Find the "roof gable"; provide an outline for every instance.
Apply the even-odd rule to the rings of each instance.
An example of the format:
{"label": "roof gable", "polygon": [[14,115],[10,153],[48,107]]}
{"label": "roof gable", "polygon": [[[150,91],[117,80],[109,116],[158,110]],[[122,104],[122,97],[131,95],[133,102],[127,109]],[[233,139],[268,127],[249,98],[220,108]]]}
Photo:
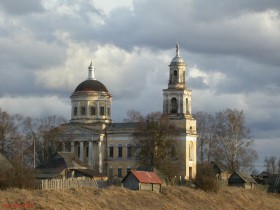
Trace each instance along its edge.
{"label": "roof gable", "polygon": [[75,157],[73,153],[69,152],[57,152],[49,161],[39,166],[38,169],[43,169],[49,171],[53,171],[53,169],[57,169],[59,171],[66,169],[64,168],[71,169],[87,169],[88,167],[89,166],[85,164]]}
{"label": "roof gable", "polygon": [[235,175],[239,176],[245,183],[255,183],[256,185],[256,181],[249,175],[245,173],[241,172],[234,172],[229,179]]}
{"label": "roof gable", "polygon": [[164,183],[162,181],[155,172],[139,171],[134,170],[130,171],[122,181],[123,182],[129,174],[130,174],[134,175],[137,180],[141,183],[149,183],[156,184],[160,184]]}
{"label": "roof gable", "polygon": [[67,126],[63,131],[61,135],[63,137],[82,137],[95,138],[99,138],[100,134],[101,133],[96,132],[92,127],[92,129],[84,127],[79,126]]}

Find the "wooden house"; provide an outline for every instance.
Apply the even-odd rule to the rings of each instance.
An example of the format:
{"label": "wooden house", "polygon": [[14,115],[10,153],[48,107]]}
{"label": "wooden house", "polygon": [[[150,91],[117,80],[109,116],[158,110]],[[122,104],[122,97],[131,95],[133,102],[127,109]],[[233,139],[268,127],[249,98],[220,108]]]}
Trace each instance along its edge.
{"label": "wooden house", "polygon": [[270,174],[272,175],[268,175],[268,187],[267,191],[269,192],[276,193],[280,193],[280,174]]}
{"label": "wooden house", "polygon": [[218,181],[219,180],[227,181],[232,173],[222,162],[218,161],[211,161],[210,163],[211,169],[212,167],[214,174],[215,172],[215,177]]}
{"label": "wooden house", "polygon": [[52,178],[58,179],[62,178],[63,179],[68,178],[87,177],[89,178],[100,177],[99,171],[95,171],[89,168],[89,166],[81,161],[75,157],[75,155],[70,152],[57,152],[50,160],[43,164],[37,167],[37,176],[35,176],[39,179],[54,179]]}
{"label": "wooden house", "polygon": [[245,173],[239,172],[235,172],[229,177],[228,182],[228,184],[229,186],[242,187],[246,189],[254,189],[256,184],[257,184],[255,180],[249,175]]}
{"label": "wooden house", "polygon": [[161,179],[159,177],[155,172],[141,171],[132,170],[124,177],[122,181],[123,187],[133,190],[153,191],[157,192],[161,192],[162,183],[163,183]]}

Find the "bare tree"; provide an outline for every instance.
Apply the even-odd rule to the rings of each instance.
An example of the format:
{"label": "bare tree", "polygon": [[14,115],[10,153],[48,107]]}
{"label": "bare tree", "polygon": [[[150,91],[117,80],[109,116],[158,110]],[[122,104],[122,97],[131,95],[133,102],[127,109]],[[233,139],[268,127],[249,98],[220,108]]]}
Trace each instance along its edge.
{"label": "bare tree", "polygon": [[214,133],[215,123],[214,117],[211,115],[205,112],[198,112],[194,114],[194,118],[196,119],[197,123],[197,131],[198,135],[197,144],[197,154],[201,164],[203,165],[204,160],[205,161],[209,162],[209,161],[211,157],[212,141]]}
{"label": "bare tree", "polygon": [[176,141],[176,136],[178,135],[178,131],[168,122],[167,118],[164,118],[160,112],[153,112],[144,117],[142,115],[139,119],[143,121],[139,122],[137,130],[133,134],[135,144],[139,146],[139,150],[137,153],[137,159],[140,164],[144,166],[153,166],[157,168],[163,172],[167,176],[173,177],[178,174],[179,170],[179,159],[178,147]]}
{"label": "bare tree", "polygon": [[276,156],[272,156],[268,157],[266,156],[264,160],[264,167],[265,167],[267,172],[270,174],[275,174],[277,170],[277,165],[276,160],[277,162],[277,158]]}
{"label": "bare tree", "polygon": [[3,111],[0,107],[0,153],[2,153],[5,157],[9,159],[14,159],[15,155],[19,154],[19,147],[21,143],[21,136],[19,131],[20,123],[22,119],[23,118],[19,115],[9,115],[7,112]]}
{"label": "bare tree", "polygon": [[234,171],[245,170],[251,170],[254,162],[257,158],[257,154],[253,147],[253,140],[250,135],[250,130],[246,127],[245,122],[245,114],[241,111],[228,109],[217,113],[215,119],[215,139],[213,145],[213,156],[215,160],[220,160],[226,164],[230,170]]}
{"label": "bare tree", "polygon": [[58,142],[56,138],[61,134],[62,130],[60,126],[62,124],[66,122],[65,118],[64,118],[60,116],[50,116],[45,118],[40,119],[36,119],[26,118],[25,123],[25,138],[29,140],[29,153],[31,157],[34,157],[34,152],[33,150],[35,146],[35,150],[36,164],[37,165],[49,159],[56,151],[58,146]]}
{"label": "bare tree", "polygon": [[142,116],[140,112],[133,109],[128,111],[127,112],[127,118],[122,121],[127,122],[142,122],[144,121],[144,117]]}

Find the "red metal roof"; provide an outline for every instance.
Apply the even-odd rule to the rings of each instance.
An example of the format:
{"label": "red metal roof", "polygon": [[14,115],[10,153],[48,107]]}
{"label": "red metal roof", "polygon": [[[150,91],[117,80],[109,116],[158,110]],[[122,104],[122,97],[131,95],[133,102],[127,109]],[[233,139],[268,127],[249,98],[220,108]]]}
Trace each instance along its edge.
{"label": "red metal roof", "polygon": [[131,173],[137,178],[140,183],[147,183],[160,184],[164,183],[162,181],[155,172],[140,171],[132,170]]}

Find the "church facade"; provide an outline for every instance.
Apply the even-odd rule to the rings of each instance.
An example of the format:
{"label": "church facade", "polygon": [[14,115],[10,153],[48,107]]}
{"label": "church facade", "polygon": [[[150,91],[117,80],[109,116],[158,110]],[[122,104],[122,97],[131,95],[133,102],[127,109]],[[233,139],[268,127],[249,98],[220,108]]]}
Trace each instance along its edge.
{"label": "church facade", "polygon": [[[88,78],[77,86],[71,96],[71,118],[70,122],[62,126],[63,132],[59,139],[62,151],[70,151],[83,162],[87,163],[91,168],[108,177],[124,177],[130,169],[135,169],[138,165],[136,158],[137,145],[133,141],[133,133],[137,127],[137,123],[114,123],[111,118],[112,106],[112,96],[105,85],[95,79],[94,72],[94,67],[91,63],[88,69]],[[176,140],[179,145],[182,161],[182,171],[177,175],[190,179],[195,177],[196,171],[196,140],[197,136],[196,129],[196,122],[191,113],[191,90],[187,89],[185,77],[186,71],[186,65],[180,54],[179,44],[176,44],[176,54],[169,66],[169,79],[168,88],[163,90],[163,115],[168,117],[169,122],[180,129],[180,133]]]}

